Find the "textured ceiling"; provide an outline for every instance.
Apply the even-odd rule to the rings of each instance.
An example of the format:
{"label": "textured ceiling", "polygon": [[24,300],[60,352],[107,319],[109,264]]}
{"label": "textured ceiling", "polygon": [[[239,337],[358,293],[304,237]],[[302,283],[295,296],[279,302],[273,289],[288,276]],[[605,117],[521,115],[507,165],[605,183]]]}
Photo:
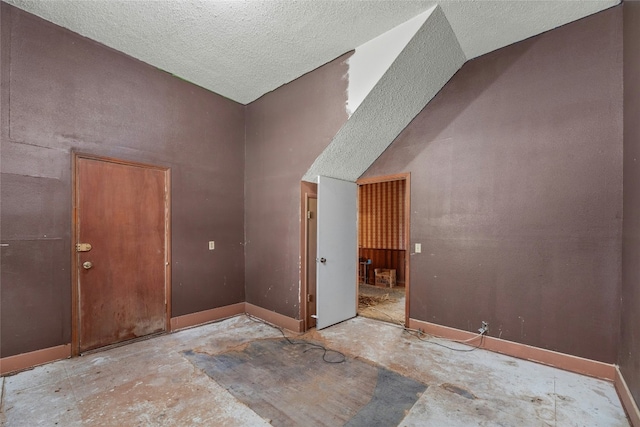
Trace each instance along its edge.
{"label": "textured ceiling", "polygon": [[456,0],[450,1],[444,0],[439,3],[455,33],[467,59],[471,59],[584,17],[619,4],[621,0],[467,0]]}
{"label": "textured ceiling", "polygon": [[[360,45],[433,6],[437,2],[420,0],[343,0],[243,0],[229,1],[197,0],[3,0],[18,7],[236,101],[245,104]],[[467,58],[472,58],[619,3],[619,0],[488,1],[482,0],[445,0],[439,2]]]}
{"label": "textured ceiling", "polygon": [[293,0],[249,1],[176,0],[168,1],[95,0],[91,1],[67,0],[43,1],[23,0],[8,0],[7,2],[178,76],[243,104],[249,103],[264,94],[328,62],[427,9],[433,1],[297,1]]}
{"label": "textured ceiling", "polygon": [[[314,162],[303,178],[306,181],[316,182],[318,176],[326,176],[351,181],[358,179],[409,123],[438,92],[464,63],[466,58],[450,25],[441,8],[436,6],[402,51],[348,120],[335,136],[329,145]],[[358,55],[357,49],[354,56]]]}

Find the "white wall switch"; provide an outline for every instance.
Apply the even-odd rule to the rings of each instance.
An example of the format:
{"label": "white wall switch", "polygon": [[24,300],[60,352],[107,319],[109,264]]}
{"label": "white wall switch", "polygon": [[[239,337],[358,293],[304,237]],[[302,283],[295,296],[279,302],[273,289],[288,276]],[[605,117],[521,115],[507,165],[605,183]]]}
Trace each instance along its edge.
{"label": "white wall switch", "polygon": [[415,253],[421,253],[421,243],[416,243],[415,246]]}
{"label": "white wall switch", "polygon": [[214,241],[210,241],[209,240],[208,245],[209,250],[214,250],[215,248],[215,243]]}

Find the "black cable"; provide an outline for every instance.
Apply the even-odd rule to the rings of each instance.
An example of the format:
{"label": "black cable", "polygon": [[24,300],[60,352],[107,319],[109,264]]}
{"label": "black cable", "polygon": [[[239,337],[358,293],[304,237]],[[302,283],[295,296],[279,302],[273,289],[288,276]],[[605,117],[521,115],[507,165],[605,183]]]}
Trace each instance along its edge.
{"label": "black cable", "polygon": [[[278,330],[282,335],[287,342],[292,345],[307,345],[313,347],[313,348],[304,349],[303,354],[310,350],[319,349],[323,351],[322,359],[325,363],[334,364],[344,363],[346,361],[346,357],[343,353],[336,350],[327,349],[327,348],[319,344],[317,344],[307,341],[294,341],[285,335],[283,328],[281,328],[249,314],[245,313],[246,316],[251,320],[258,323],[261,323]],[[331,360],[327,359],[327,353],[333,353],[338,355],[340,357],[336,360]]]}
{"label": "black cable", "polygon": [[404,327],[404,331],[409,334],[424,342],[446,348],[453,351],[464,352],[471,352],[481,347],[483,343],[484,338],[484,334],[480,335],[481,340],[479,345],[474,347],[471,349],[459,349],[447,346],[443,344],[423,338],[419,335],[423,334],[419,331],[415,331]]}
{"label": "black cable", "polygon": [[[308,345],[323,350],[323,356],[322,358],[324,362],[334,364],[346,362],[346,356],[342,353],[336,350],[331,350],[321,345],[305,341],[297,342],[293,341],[285,335],[284,330],[281,328],[249,314],[245,313],[248,318],[254,322],[261,323],[278,330],[289,344],[294,345]],[[484,334],[480,335],[480,344],[470,349],[458,349],[433,341],[421,337],[422,332],[403,327],[403,331],[416,338],[424,342],[445,348],[453,351],[464,352],[470,352],[474,351],[482,346],[484,338]],[[334,353],[339,355],[342,358],[334,361],[326,359],[327,353]],[[305,353],[313,348],[304,350]]]}
{"label": "black cable", "polygon": [[[481,347],[483,343],[484,338],[484,334],[478,334],[478,336],[471,339],[474,340],[479,337],[481,341],[479,345],[474,347],[471,349],[459,349],[447,346],[443,344],[426,339],[422,338],[421,336],[424,332],[414,330],[406,327],[403,323],[392,323],[392,325],[402,327],[403,331],[417,338],[422,341],[442,347],[446,348],[453,351],[466,352],[470,352],[475,350]],[[378,311],[392,319],[388,314],[380,310]],[[458,342],[461,344],[466,344],[466,342]],[[376,308],[368,305],[369,308]],[[452,342],[457,342],[456,340]]]}

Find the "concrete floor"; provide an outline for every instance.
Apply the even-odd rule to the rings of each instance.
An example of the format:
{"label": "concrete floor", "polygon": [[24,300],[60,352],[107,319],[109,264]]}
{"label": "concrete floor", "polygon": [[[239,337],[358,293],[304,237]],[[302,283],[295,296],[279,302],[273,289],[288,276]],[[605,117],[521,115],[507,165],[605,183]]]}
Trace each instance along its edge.
{"label": "concrete floor", "polygon": [[[1,424],[8,426],[193,426],[264,426],[269,424],[187,360],[181,352],[190,349],[211,354],[239,348],[254,340],[280,337],[280,331],[242,316],[73,359],[56,362],[2,379]],[[359,317],[321,331],[312,330],[305,336],[343,353],[382,366],[429,386],[399,425],[408,426],[630,426],[611,383],[485,351],[457,352],[419,340],[391,324]],[[462,345],[434,339],[455,348],[469,349]]]}

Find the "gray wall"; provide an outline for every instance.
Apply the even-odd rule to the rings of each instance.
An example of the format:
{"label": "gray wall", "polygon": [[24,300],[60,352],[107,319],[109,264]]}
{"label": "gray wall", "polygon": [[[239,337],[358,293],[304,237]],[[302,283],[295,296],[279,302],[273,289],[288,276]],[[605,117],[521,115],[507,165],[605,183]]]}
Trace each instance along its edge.
{"label": "gray wall", "polygon": [[411,243],[422,242],[422,253],[411,255],[410,317],[475,332],[483,319],[489,322],[491,336],[610,363],[617,361],[621,270],[622,186],[622,8],[615,8],[473,60],[466,64],[363,176],[368,177],[411,171]]}
{"label": "gray wall", "polygon": [[639,1],[625,1],[624,7],[624,214],[622,268],[622,305],[620,349],[618,362],[621,371],[636,401],[640,404],[640,163],[640,5]]}
{"label": "gray wall", "polygon": [[316,158],[330,142],[346,120],[347,54],[260,98],[247,106],[246,125],[245,216],[246,237],[245,260],[247,302],[269,309],[293,318],[299,319],[300,253],[300,186],[301,178]]}
{"label": "gray wall", "polygon": [[[6,246],[1,249],[1,357],[71,342],[71,154],[72,150],[171,167],[172,173],[172,303],[175,316],[244,301],[243,211],[244,137],[244,107],[26,13],[2,2],[2,87],[1,240]],[[207,240],[216,240],[216,251],[210,252],[207,248]]]}

